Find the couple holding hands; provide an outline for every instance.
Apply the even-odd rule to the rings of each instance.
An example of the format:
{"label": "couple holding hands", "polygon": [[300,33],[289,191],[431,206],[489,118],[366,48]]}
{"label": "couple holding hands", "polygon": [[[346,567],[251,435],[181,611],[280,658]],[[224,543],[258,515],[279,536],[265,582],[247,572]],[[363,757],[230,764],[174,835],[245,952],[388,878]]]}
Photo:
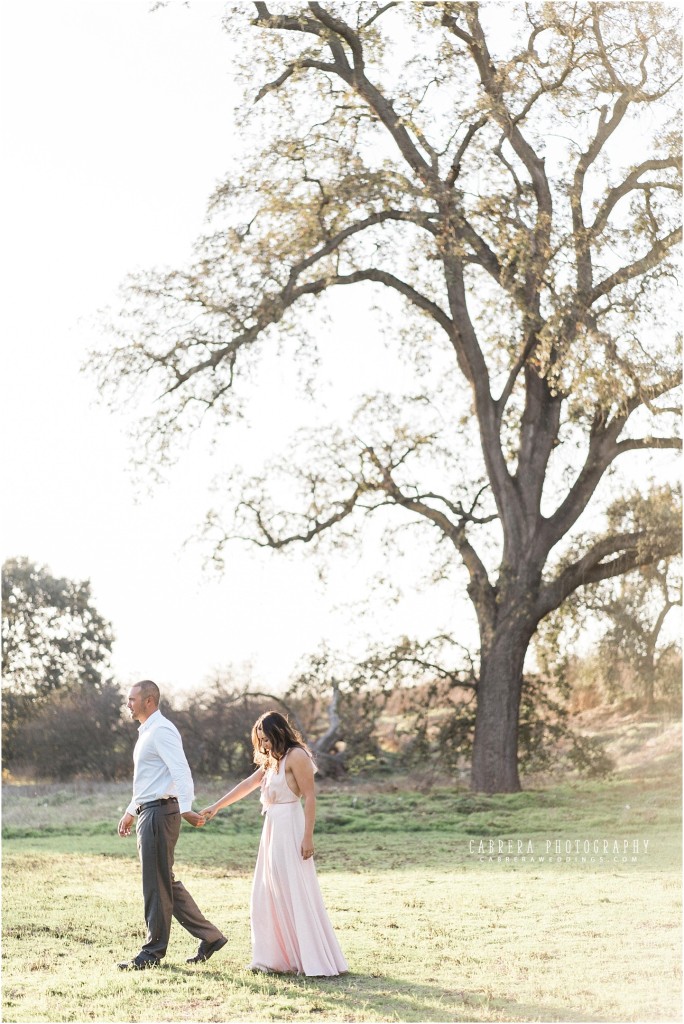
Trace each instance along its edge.
{"label": "couple holding hands", "polygon": [[249,966],[254,971],[296,973],[311,976],[336,976],[349,970],[325,910],[313,860],[315,812],[314,765],[306,745],[284,716],[274,710],[259,717],[251,732],[256,771],[215,802],[198,813],[193,811],[194,786],[178,729],[159,712],[160,692],[156,684],[146,679],[130,688],[127,706],[140,727],[134,754],[133,798],[117,827],[120,837],[129,836],[137,815],[137,839],[142,875],[147,940],[137,955],[118,968],[140,970],[157,965],[167,952],[172,916],[201,942],[196,955],[188,959],[188,963],[204,962],[228,942],[224,935],[205,918],[184,886],[173,877],[173,859],[182,816],[194,827],[201,827],[221,810],[260,788],[264,823],[253,881],[250,910],[253,958]]}

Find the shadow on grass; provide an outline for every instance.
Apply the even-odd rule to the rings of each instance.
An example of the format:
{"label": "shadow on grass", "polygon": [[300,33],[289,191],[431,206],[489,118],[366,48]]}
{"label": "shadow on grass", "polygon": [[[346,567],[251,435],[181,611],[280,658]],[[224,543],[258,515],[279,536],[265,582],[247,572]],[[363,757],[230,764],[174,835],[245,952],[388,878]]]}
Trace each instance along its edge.
{"label": "shadow on grass", "polygon": [[[387,975],[364,975],[353,972],[334,978],[292,976],[283,974],[255,974],[245,971],[222,970],[211,974],[213,982],[223,982],[250,992],[256,997],[298,995],[304,994],[316,1004],[316,1010],[324,1020],[326,1007],[346,1010],[349,1019],[355,1019],[355,1009],[375,1012],[383,1019],[407,1022],[476,1022],[541,1020],[552,1022],[602,1023],[617,1020],[574,1007],[525,1002],[495,996],[487,991],[462,989],[457,986],[447,989],[436,985],[418,984]],[[177,975],[196,976],[196,970],[168,964],[163,969]]]}

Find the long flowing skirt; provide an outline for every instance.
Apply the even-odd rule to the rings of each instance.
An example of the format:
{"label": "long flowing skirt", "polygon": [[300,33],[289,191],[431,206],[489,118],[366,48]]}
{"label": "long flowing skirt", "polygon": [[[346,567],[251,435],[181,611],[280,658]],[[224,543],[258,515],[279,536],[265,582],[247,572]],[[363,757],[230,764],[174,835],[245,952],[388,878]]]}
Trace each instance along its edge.
{"label": "long flowing skirt", "polygon": [[251,901],[251,924],[253,957],[251,965],[252,969],[279,972],[294,972],[310,976],[334,976],[347,971],[348,967],[334,933],[324,905],[313,859],[304,860],[301,855],[301,844],[304,831],[304,811],[298,802],[270,804],[265,817],[253,882]]}

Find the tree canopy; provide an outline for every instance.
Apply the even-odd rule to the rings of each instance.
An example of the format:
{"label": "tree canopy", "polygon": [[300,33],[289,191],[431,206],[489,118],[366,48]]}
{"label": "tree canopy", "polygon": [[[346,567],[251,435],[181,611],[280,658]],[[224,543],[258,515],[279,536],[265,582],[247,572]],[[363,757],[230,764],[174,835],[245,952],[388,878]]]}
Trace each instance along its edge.
{"label": "tree canopy", "polygon": [[[211,226],[186,269],[145,272],[130,279],[120,316],[113,318],[114,345],[94,358],[101,384],[117,400],[133,395],[146,411],[140,426],[152,461],[172,453],[175,440],[212,419],[225,425],[241,414],[241,384],[281,352],[301,351],[308,364],[314,347],[300,349],[315,305],[334,289],[367,288],[401,302],[389,308],[385,334],[414,372],[415,388],[407,394],[370,393],[348,425],[320,430],[231,495],[235,518],[211,517],[219,551],[235,535],[274,548],[313,542],[376,510],[397,508],[413,522],[428,523],[467,574],[467,590],[477,617],[480,641],[472,784],[487,791],[518,789],[517,743],[523,661],[538,623],[576,590],[669,556],[680,546],[675,519],[642,487],[640,515],[612,520],[605,510],[623,484],[614,467],[681,445],[676,433],[680,363],[673,303],[677,245],[680,240],[679,19],[672,7],[642,3],[307,3],[276,5],[229,4],[226,19],[246,93],[238,118],[241,156],[210,200]],[[277,484],[281,470],[292,481],[286,493]]]}
{"label": "tree canopy", "polygon": [[[83,688],[83,692],[108,689],[111,683],[109,668],[113,639],[111,626],[93,606],[90,582],[79,582],[53,576],[47,567],[38,565],[25,557],[7,559],[2,568],[2,630],[3,756],[10,759],[17,753],[14,743],[17,727],[35,713],[52,693]],[[120,705],[119,695],[116,710],[117,716]]]}

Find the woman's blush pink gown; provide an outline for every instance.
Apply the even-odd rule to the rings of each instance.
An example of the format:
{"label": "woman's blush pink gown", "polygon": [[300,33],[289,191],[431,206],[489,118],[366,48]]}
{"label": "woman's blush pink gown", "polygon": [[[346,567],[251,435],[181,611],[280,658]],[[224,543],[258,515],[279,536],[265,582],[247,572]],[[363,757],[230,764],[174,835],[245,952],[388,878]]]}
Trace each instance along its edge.
{"label": "woman's blush pink gown", "polygon": [[313,859],[302,859],[301,846],[304,830],[304,812],[300,800],[287,785],[285,768],[286,754],[280,764],[278,773],[273,768],[267,771],[262,782],[261,799],[265,818],[254,876],[251,899],[251,925],[253,957],[250,967],[254,970],[297,973],[312,976],[335,976],[347,971],[348,967],[336,938],[324,905]]}

